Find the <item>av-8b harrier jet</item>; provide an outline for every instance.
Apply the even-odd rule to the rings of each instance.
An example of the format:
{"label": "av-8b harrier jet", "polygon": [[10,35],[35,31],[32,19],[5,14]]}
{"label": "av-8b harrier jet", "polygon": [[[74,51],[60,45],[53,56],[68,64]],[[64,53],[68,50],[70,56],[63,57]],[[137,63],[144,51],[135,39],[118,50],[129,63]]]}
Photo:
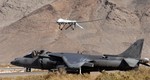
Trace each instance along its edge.
{"label": "av-8b harrier jet", "polygon": [[31,70],[31,68],[41,69],[45,69],[50,71],[53,70],[57,70],[61,72],[63,70],[64,70],[69,73],[90,73],[91,71],[114,70],[124,70],[122,71],[130,70],[138,68],[140,64],[142,64],[146,66],[150,66],[148,63],[149,63],[149,59],[147,58],[141,59],[141,53],[143,45],[144,39],[139,39],[126,50],[122,53],[118,55],[101,55],[97,56],[95,55],[91,55],[76,53],[59,53],[47,52],[43,50],[39,51],[40,52],[34,51],[29,54],[24,56],[25,57],[17,58],[10,63],[17,66],[25,67],[27,72],[30,72]]}

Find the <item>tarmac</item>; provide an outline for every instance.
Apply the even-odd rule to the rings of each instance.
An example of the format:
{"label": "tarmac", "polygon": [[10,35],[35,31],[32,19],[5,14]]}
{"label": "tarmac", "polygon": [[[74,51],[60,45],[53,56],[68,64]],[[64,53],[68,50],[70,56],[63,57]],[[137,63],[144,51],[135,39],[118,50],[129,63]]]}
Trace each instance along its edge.
{"label": "tarmac", "polygon": [[25,76],[38,75],[46,74],[49,72],[47,71],[41,71],[43,70],[39,71],[41,70],[37,71],[33,69],[35,71],[31,72],[23,72],[26,70],[24,68],[18,67],[9,67],[7,68],[3,67],[5,68],[0,68],[0,78],[5,77],[12,77],[21,76]]}

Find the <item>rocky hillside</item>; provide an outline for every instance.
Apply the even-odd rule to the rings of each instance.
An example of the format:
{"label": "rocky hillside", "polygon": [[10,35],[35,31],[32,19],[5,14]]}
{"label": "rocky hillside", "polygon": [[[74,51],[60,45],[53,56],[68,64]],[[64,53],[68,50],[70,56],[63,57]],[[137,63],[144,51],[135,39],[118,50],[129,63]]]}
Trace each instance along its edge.
{"label": "rocky hillside", "polygon": [[[148,0],[90,0],[45,0],[14,0],[1,0],[0,9],[0,18],[1,22],[0,29],[0,58],[3,60],[0,60],[1,63],[8,62],[14,58],[26,54],[31,51],[37,49],[35,50],[43,49],[56,52],[74,52],[81,51],[79,52],[85,51],[92,54],[96,53],[109,54],[119,54],[132,44],[132,43],[138,39],[143,38],[145,39],[144,47],[143,52],[143,57],[150,57],[150,49],[149,51],[150,41],[149,37],[150,29],[149,25],[150,23],[150,1]],[[75,30],[67,29],[62,31],[58,29],[58,25],[53,22],[60,18],[69,19],[80,21],[92,21],[79,24],[85,29],[75,28]]]}

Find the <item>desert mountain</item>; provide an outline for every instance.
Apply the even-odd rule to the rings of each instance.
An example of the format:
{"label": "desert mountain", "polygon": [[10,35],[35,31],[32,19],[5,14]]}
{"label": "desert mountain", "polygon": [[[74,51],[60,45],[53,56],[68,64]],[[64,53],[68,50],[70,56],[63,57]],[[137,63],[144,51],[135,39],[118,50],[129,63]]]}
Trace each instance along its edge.
{"label": "desert mountain", "polygon": [[[144,48],[142,53],[143,53],[142,57],[150,57],[150,52],[149,48],[150,44],[149,34],[150,30],[149,23],[150,25],[150,5],[150,1],[148,0],[110,0],[85,0],[87,1],[81,0],[49,0],[41,2],[37,0],[30,1],[25,3],[24,7],[29,6],[29,4],[34,4],[34,8],[31,10],[27,9],[28,13],[19,17],[11,19],[8,22],[4,21],[9,26],[3,26],[4,24],[1,25],[0,34],[0,58],[3,60],[0,60],[1,63],[8,62],[14,58],[26,54],[32,50],[36,50],[43,49],[56,52],[68,52],[87,51],[94,55],[94,52],[105,54],[118,54],[122,52],[127,48],[135,41],[138,39],[143,38],[145,39]],[[69,19],[80,21],[89,21],[84,23],[79,24],[84,27],[84,29],[76,28],[73,30],[69,29],[60,31],[56,22],[55,21],[60,18]],[[15,4],[14,4],[13,0],[9,0],[6,2],[15,6],[11,6],[13,7],[3,6],[13,11],[16,6],[22,6],[17,4],[17,0]],[[15,12],[11,12],[12,16],[19,14],[19,13]],[[23,4],[25,0],[21,0],[20,4]],[[35,5],[38,1],[40,5]],[[1,9],[1,13],[6,13],[2,11]],[[7,14],[5,15],[8,20]],[[39,6],[43,5],[42,7]]]}

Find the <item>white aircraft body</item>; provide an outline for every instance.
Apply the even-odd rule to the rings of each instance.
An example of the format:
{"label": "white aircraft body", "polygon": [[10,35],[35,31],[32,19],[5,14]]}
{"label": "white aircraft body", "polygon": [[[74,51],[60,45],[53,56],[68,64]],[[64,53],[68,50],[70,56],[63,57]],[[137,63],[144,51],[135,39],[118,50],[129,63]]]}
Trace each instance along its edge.
{"label": "white aircraft body", "polygon": [[[69,20],[60,18],[60,19],[57,20],[57,22],[59,25],[59,29],[61,29],[62,30],[66,24],[70,25],[65,29],[68,29],[70,27],[74,30],[75,27],[77,26],[81,28],[81,29],[85,29],[83,27],[78,24],[76,20]],[[63,27],[60,26],[63,25]]]}

